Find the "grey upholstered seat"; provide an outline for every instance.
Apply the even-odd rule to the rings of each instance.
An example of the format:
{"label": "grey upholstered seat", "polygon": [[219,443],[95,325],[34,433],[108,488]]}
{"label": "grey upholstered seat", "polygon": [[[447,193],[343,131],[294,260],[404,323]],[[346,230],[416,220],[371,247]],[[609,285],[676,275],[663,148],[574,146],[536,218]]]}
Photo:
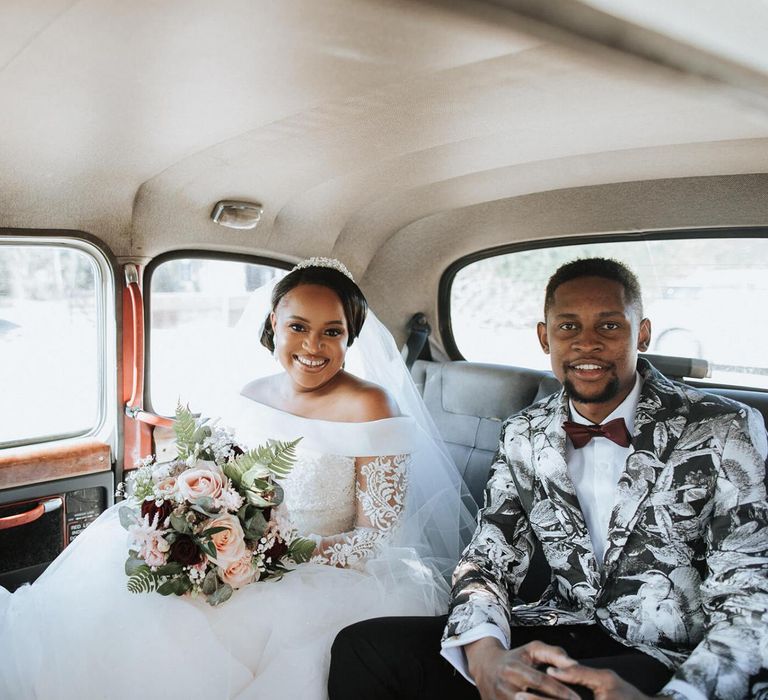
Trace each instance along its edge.
{"label": "grey upholstered seat", "polygon": [[465,362],[434,363],[419,360],[415,363],[412,372],[416,383],[435,422],[476,502],[481,504],[492,458],[498,447],[501,424],[506,418],[539,399],[558,390],[560,385],[550,373],[535,370],[496,365]]}

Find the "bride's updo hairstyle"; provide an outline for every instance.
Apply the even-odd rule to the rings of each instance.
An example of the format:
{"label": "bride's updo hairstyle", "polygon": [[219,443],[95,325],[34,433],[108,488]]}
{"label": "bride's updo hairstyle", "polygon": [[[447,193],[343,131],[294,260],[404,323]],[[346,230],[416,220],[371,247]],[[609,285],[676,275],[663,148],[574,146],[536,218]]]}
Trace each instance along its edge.
{"label": "bride's updo hairstyle", "polygon": [[[348,329],[348,348],[359,335],[367,314],[368,304],[361,290],[351,277],[336,268],[309,264],[301,264],[277,283],[273,290],[271,300],[271,310],[274,312],[282,298],[296,287],[306,284],[324,286],[336,293],[342,304]],[[265,319],[260,341],[271,353],[275,349],[273,332],[269,314]]]}

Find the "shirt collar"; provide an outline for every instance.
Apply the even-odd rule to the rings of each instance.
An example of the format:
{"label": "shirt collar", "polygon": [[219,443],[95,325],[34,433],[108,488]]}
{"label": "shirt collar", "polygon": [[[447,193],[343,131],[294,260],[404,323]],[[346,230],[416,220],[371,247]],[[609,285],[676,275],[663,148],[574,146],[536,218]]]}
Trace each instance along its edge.
{"label": "shirt collar", "polygon": [[[636,410],[639,402],[642,385],[642,377],[636,372],[633,388],[621,404],[614,409],[601,423],[605,423],[616,418],[623,418],[630,431],[633,427]],[[589,425],[595,424],[592,421],[582,416],[575,408],[571,399],[569,397],[569,410],[572,421],[580,424]]]}

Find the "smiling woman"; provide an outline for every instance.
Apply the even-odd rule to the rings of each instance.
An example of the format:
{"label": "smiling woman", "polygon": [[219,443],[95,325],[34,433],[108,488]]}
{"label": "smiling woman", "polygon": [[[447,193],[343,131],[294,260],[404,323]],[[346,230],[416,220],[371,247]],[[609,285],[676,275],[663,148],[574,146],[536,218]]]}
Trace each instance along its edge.
{"label": "smiling woman", "polygon": [[347,330],[347,323],[341,301],[337,294],[326,287],[310,284],[302,284],[297,286],[280,299],[269,319],[276,342],[272,349],[296,388],[309,391],[328,387],[328,383],[338,379],[338,374],[344,365],[344,358],[351,334]]}

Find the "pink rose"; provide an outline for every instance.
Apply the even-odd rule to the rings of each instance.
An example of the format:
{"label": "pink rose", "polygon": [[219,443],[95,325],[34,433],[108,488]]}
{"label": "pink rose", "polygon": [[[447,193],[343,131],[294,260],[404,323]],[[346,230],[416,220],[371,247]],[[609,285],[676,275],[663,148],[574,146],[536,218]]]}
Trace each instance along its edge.
{"label": "pink rose", "polygon": [[221,493],[224,483],[224,479],[222,474],[218,469],[202,468],[185,470],[178,476],[176,485],[181,496],[186,500],[193,503],[202,497],[218,498]]}
{"label": "pink rose", "polygon": [[219,575],[223,582],[228,584],[235,589],[245,586],[253,581],[257,572],[253,566],[251,553],[247,552],[245,556],[233,562],[225,568],[219,567],[218,570]]}
{"label": "pink rose", "polygon": [[172,498],[177,488],[176,481],[178,480],[174,477],[166,477],[155,484],[155,495],[167,499]]}
{"label": "pink rose", "polygon": [[212,535],[211,540],[218,554],[215,558],[207,557],[223,568],[244,557],[247,552],[242,527],[238,518],[234,515],[226,513],[206,521],[203,528],[205,530],[216,527],[221,527],[225,529]]}

